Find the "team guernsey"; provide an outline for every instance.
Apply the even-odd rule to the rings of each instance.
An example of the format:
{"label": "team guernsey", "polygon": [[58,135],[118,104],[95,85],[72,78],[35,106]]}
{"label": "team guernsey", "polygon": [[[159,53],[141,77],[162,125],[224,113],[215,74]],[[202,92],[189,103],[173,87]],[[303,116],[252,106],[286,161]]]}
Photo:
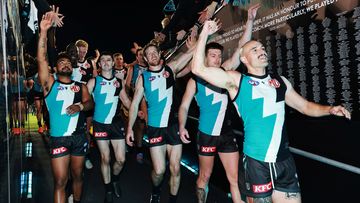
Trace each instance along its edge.
{"label": "team guernsey", "polygon": [[197,102],[200,109],[199,126],[199,130],[207,135],[218,136],[221,134],[227,107],[228,101],[228,96],[226,90],[214,86],[199,78],[200,77],[195,77],[196,85],[196,91],[195,98]]}
{"label": "team guernsey", "polygon": [[142,74],[146,69],[146,67],[144,67],[138,64],[135,64],[133,67],[133,72],[131,80],[131,84],[134,88],[138,77],[138,76]]}
{"label": "team guernsey", "polygon": [[50,136],[56,137],[71,136],[71,135],[84,133],[85,129],[84,124],[84,116],[82,112],[79,112],[72,115],[68,115],[66,110],[70,105],[75,104],[81,103],[82,93],[82,84],[74,81],[72,81],[69,83],[63,83],[57,80],[55,80],[50,90],[46,96],[45,99],[49,114],[50,114]]}
{"label": "team guernsey", "polygon": [[93,96],[95,104],[94,115],[93,119],[98,123],[107,124],[111,124],[116,112],[119,98],[119,94],[121,90],[122,86],[121,81],[115,77],[111,78],[112,79],[107,79],[100,75],[95,78],[95,84],[93,92]]}
{"label": "team guernsey", "polygon": [[288,147],[288,139],[283,128],[285,111],[285,98],[286,86],[283,80],[280,76],[267,74],[264,76],[260,77],[248,74],[243,74],[240,81],[239,87],[239,91],[233,101],[236,108],[244,123],[245,140],[244,141],[244,154],[258,160],[266,162],[276,162],[286,159],[290,154]]}
{"label": "team guernsey", "polygon": [[91,61],[92,60],[87,59],[83,62],[79,62],[78,60],[77,66],[78,67],[74,68],[73,67],[72,80],[85,84],[93,77],[93,67]]}
{"label": "team guernsey", "polygon": [[169,124],[175,120],[172,107],[173,101],[173,91],[175,83],[174,74],[169,66],[164,66],[158,71],[145,70],[142,75],[143,79],[144,91],[145,98],[147,102],[148,110],[148,125],[150,126],[159,128],[168,127]]}

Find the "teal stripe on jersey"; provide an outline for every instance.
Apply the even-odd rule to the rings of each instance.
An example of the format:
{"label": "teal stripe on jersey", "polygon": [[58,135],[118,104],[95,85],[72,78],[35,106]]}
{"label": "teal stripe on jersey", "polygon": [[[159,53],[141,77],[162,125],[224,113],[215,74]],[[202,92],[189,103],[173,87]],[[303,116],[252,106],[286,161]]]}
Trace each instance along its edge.
{"label": "teal stripe on jersey", "polygon": [[143,72],[144,86],[144,92],[148,107],[148,125],[155,127],[167,127],[168,125],[173,99],[173,90],[174,80],[173,75],[170,68],[164,67],[158,72],[145,71]]}
{"label": "teal stripe on jersey", "polygon": [[270,77],[264,78],[262,83],[260,79],[255,80],[248,76],[243,75],[243,77],[238,95],[234,102],[235,105],[244,122],[244,130],[245,134],[244,147],[244,153],[255,159],[268,162],[275,162],[276,160],[282,135],[283,120],[284,112],[284,101],[276,102],[275,103],[277,94],[275,88],[266,85]]}
{"label": "teal stripe on jersey", "polygon": [[221,89],[213,86],[208,83],[202,84],[204,82],[196,82],[197,88],[197,92],[195,96],[197,102],[200,109],[199,126],[199,130],[204,133],[209,135],[218,136],[220,135],[226,111],[228,100],[227,93],[221,93]]}
{"label": "teal stripe on jersey", "polygon": [[99,123],[108,124],[112,123],[112,120],[116,112],[119,96],[118,98],[118,93],[117,88],[120,88],[120,84],[121,85],[115,77],[109,80],[104,78],[101,76],[97,76],[93,92],[94,104],[95,102],[94,114],[93,119]]}
{"label": "teal stripe on jersey", "polygon": [[[73,134],[76,130],[78,122],[79,113],[74,114],[69,116],[66,112],[66,108],[75,103],[75,95],[77,92],[72,90],[78,90],[80,93],[80,87],[74,83],[69,84],[65,84],[55,81],[49,93],[45,98],[50,117],[50,135],[54,137],[69,136]],[[76,89],[73,88],[76,87]]]}

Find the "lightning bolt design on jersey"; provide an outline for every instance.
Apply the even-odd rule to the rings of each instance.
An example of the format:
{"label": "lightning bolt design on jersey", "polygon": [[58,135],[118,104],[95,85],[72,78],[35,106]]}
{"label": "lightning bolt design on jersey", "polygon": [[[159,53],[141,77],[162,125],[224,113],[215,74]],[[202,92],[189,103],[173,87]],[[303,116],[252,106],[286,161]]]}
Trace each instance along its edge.
{"label": "lightning bolt design on jersey", "polygon": [[115,115],[118,102],[117,87],[114,86],[114,82],[116,81],[116,78],[109,80],[106,79],[101,76],[97,76],[96,79],[96,86],[94,89],[93,95],[95,103],[94,120],[100,123],[109,124],[111,123],[114,116]]}
{"label": "lightning bolt design on jersey", "polygon": [[[61,114],[63,119],[70,119],[69,124],[69,126],[67,132],[63,133],[66,135],[70,135],[75,131],[77,124],[77,120],[79,115],[78,113],[74,115],[71,116],[67,115],[67,111],[66,110],[69,106],[73,104],[75,94],[67,94],[66,95],[67,91],[62,91],[61,93],[60,91],[56,98],[56,101],[60,101],[58,102],[62,103]],[[67,87],[65,88],[69,88],[71,87]]]}
{"label": "lightning bolt design on jersey", "polygon": [[[270,143],[268,150],[266,154],[265,161],[273,160],[275,158],[271,156],[275,154],[276,154],[281,142],[282,127],[284,120],[284,116],[282,115],[278,115],[279,112],[283,112],[282,110],[284,107],[284,101],[276,102],[276,96],[274,96],[274,94],[276,95],[276,89],[270,86],[268,86],[262,91],[253,91],[252,99],[262,99],[263,103],[263,113],[262,117],[264,118],[272,116],[275,116],[274,126]],[[256,88],[255,86],[252,88]],[[269,77],[267,80],[270,79]]]}
{"label": "lightning bolt design on jersey", "polygon": [[48,94],[45,98],[46,103],[49,110],[51,123],[50,124],[50,132],[51,136],[59,137],[60,136],[70,136],[74,133],[78,130],[78,126],[80,113],[76,113],[72,115],[67,115],[67,108],[72,105],[76,103],[81,102],[81,94],[80,87],[74,82],[70,84],[65,84],[55,81],[55,82]]}
{"label": "lightning bolt design on jersey", "polygon": [[216,117],[214,128],[211,134],[213,135],[214,134],[220,135],[221,130],[225,115],[227,104],[227,95],[218,93],[208,88],[205,88],[205,92],[206,96],[208,96],[212,97],[212,105],[216,105],[216,106],[220,105],[220,108],[217,108],[219,113],[218,114]]}
{"label": "lightning bolt design on jersey", "polygon": [[[162,114],[160,121],[161,125],[167,123],[169,117],[170,107],[172,103],[173,93],[173,88],[171,87],[167,89],[166,84],[166,78],[165,78],[161,76],[154,80],[151,86],[151,90],[158,98],[159,108],[162,108],[163,110]],[[165,70],[166,69],[162,69],[160,76]]]}

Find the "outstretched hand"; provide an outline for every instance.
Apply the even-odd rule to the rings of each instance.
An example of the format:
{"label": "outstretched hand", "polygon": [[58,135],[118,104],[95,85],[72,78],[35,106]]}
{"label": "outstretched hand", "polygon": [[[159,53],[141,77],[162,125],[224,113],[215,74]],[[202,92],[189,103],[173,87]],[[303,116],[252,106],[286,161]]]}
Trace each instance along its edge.
{"label": "outstretched hand", "polygon": [[45,14],[42,17],[42,19],[40,23],[40,30],[43,31],[47,31],[52,25],[52,17],[50,13],[49,12]]}
{"label": "outstretched hand", "polygon": [[257,13],[257,11],[260,7],[260,3],[253,5],[248,8],[248,20],[255,20]]}
{"label": "outstretched hand", "polygon": [[52,5],[51,8],[52,9],[49,13],[51,14],[51,17],[53,21],[53,27],[57,26],[58,27],[62,27],[64,23],[62,22],[64,21],[62,21],[65,16],[64,15],[59,13],[59,7],[55,7],[55,5]]}
{"label": "outstretched hand", "polygon": [[339,116],[343,116],[350,120],[351,119],[351,115],[349,111],[344,107],[340,105],[338,106],[331,107],[329,111],[331,115]]}
{"label": "outstretched hand", "polygon": [[220,20],[216,19],[213,20],[205,21],[202,32],[204,32],[208,35],[212,35],[213,34],[219,30],[221,26]]}

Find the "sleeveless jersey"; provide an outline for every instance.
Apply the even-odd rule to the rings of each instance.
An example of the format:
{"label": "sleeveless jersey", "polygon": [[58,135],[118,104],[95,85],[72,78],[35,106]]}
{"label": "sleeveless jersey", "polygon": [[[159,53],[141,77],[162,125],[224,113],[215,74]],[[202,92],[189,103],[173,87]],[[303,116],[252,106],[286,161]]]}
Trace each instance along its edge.
{"label": "sleeveless jersey", "polygon": [[122,86],[121,80],[120,80],[115,77],[111,78],[112,79],[107,79],[100,75],[98,75],[95,79],[94,89],[92,94],[94,99],[95,105],[94,114],[93,119],[97,122],[105,124],[111,124],[116,112],[118,104],[119,98],[119,94],[121,90]]}
{"label": "sleeveless jersey", "polygon": [[79,134],[85,132],[85,119],[82,111],[69,116],[66,112],[66,108],[73,104],[80,103],[82,96],[82,84],[74,81],[72,81],[69,83],[63,83],[55,79],[54,84],[53,84],[45,98],[47,108],[50,115],[50,135],[54,137],[70,136],[74,134]]}
{"label": "sleeveless jersey", "polygon": [[73,67],[72,80],[85,84],[93,77],[93,69],[94,69],[92,65],[91,60],[87,59],[83,62],[79,62],[78,60],[77,66],[78,67],[74,68]]}
{"label": "sleeveless jersey", "polygon": [[174,122],[175,116],[174,118],[172,106],[173,102],[173,94],[175,82],[174,75],[171,68],[167,66],[163,66],[159,71],[154,71],[146,70],[142,73],[144,89],[144,93],[148,108],[148,125],[159,128],[163,127],[167,127],[170,123]]}
{"label": "sleeveless jersey", "polygon": [[248,74],[247,75],[243,74],[240,81],[239,90],[233,101],[236,108],[244,123],[245,140],[244,141],[244,154],[245,154],[255,159],[266,162],[276,162],[284,159],[289,156],[288,139],[283,127],[284,123],[285,109],[285,101],[286,85],[280,76],[274,76],[266,75],[262,77],[255,76]]}
{"label": "sleeveless jersey", "polygon": [[37,92],[43,92],[43,90],[42,86],[39,81],[38,74],[37,72],[33,77],[34,78],[32,78],[34,82],[33,86],[33,90]]}
{"label": "sleeveless jersey", "polygon": [[133,71],[131,81],[131,86],[134,87],[135,87],[135,86],[138,76],[142,74],[147,68],[139,65],[140,64],[135,64],[133,67]]}
{"label": "sleeveless jersey", "polygon": [[204,133],[210,135],[214,136],[218,136],[221,134],[225,116],[228,102],[228,96],[226,90],[214,86],[199,78],[200,77],[195,77],[196,85],[196,91],[195,98],[199,107],[200,111],[199,124],[199,130]]}

